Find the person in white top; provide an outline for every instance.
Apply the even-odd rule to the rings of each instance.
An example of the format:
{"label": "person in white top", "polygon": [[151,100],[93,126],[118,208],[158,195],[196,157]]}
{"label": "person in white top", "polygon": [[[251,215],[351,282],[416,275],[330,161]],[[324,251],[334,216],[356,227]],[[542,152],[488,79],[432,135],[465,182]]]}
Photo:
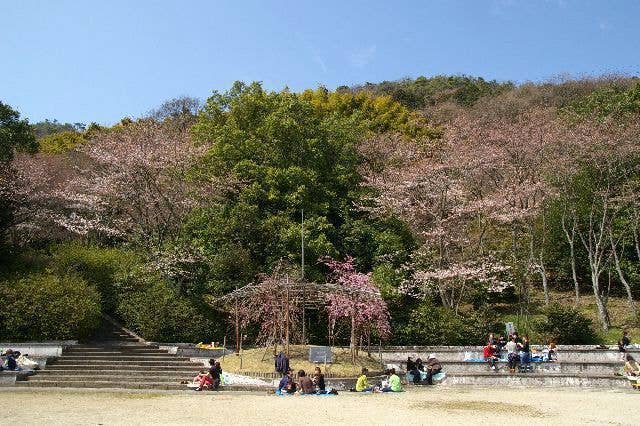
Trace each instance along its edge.
{"label": "person in white top", "polygon": [[519,356],[517,352],[518,347],[514,336],[510,336],[510,339],[505,346],[508,354],[507,357],[510,373],[514,373],[516,367],[519,362]]}

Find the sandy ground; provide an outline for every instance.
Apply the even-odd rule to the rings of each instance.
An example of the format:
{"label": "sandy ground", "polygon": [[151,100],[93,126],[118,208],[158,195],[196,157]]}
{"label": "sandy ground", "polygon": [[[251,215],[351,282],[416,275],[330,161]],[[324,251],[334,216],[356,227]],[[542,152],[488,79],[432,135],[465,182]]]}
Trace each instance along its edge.
{"label": "sandy ground", "polygon": [[329,397],[294,396],[284,397],[263,394],[231,392],[203,393],[132,391],[5,389],[0,390],[1,408],[0,424],[85,424],[101,425],[124,424],[224,424],[234,425],[259,424],[359,424],[401,425],[408,424],[504,424],[528,425],[559,424],[638,424],[640,392],[635,391],[544,389],[497,389],[436,387],[424,389],[411,389],[401,394],[367,395],[344,392],[337,396]]}

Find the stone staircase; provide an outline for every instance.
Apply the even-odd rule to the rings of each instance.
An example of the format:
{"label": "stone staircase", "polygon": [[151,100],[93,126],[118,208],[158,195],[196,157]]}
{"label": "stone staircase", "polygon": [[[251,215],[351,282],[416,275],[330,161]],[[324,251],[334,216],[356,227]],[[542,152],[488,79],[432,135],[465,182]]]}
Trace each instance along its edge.
{"label": "stone staircase", "polygon": [[[463,361],[468,354],[480,359],[483,347],[422,347],[390,348],[382,354],[384,362],[404,366],[408,355],[415,359],[419,357],[426,361],[430,353],[434,353],[440,361],[446,374],[445,385],[468,385],[492,387],[497,386],[562,387],[630,388],[630,383],[626,378],[616,375],[623,365],[617,350],[612,348],[603,350],[587,347],[560,347],[557,362],[545,363],[532,363],[532,370],[528,372],[517,372],[511,375],[505,362],[497,362],[497,370],[492,370],[487,363]],[[638,349],[629,350],[638,359]]]}
{"label": "stone staircase", "polygon": [[25,381],[17,381],[15,386],[28,387],[63,387],[141,389],[187,389],[181,381],[191,381],[203,364],[171,354],[157,346],[147,344],[131,334],[109,322],[105,322],[97,336],[91,341],[84,344],[70,346],[63,350],[61,356],[49,361],[45,369],[39,371]]}

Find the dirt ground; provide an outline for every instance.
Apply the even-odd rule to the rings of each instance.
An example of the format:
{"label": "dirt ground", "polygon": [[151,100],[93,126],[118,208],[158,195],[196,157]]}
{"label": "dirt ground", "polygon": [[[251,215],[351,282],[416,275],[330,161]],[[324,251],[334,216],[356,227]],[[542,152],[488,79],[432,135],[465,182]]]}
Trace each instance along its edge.
{"label": "dirt ground", "polygon": [[234,392],[202,393],[193,392],[69,390],[44,389],[40,390],[7,388],[0,390],[2,404],[0,424],[85,424],[101,425],[124,424],[264,424],[361,424],[399,425],[408,424],[537,424],[592,424],[637,425],[640,393],[636,391],[544,389],[498,389],[434,387],[425,389],[410,389],[405,393],[364,395],[345,392],[332,397],[297,396],[281,397],[263,394]]}

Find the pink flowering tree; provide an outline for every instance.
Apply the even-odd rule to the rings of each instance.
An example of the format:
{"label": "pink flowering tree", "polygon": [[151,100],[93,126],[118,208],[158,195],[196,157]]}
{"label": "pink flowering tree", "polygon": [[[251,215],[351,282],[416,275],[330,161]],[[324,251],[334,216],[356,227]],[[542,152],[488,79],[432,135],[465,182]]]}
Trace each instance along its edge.
{"label": "pink flowering tree", "polygon": [[[187,130],[182,127],[147,119],[124,123],[93,134],[88,142],[70,153],[54,156],[22,156],[16,159],[15,166],[19,179],[14,191],[22,206],[20,221],[23,227],[46,229],[52,224],[80,236],[91,234],[133,241],[153,250],[161,247],[181,223],[186,214],[201,203],[211,201],[221,188],[220,181],[204,180],[193,174],[194,166],[206,153],[207,146],[193,144]],[[65,167],[48,167],[66,161]],[[49,170],[54,170],[52,176],[48,175]]]}
{"label": "pink flowering tree", "polygon": [[336,321],[347,319],[350,323],[350,348],[353,359],[356,357],[360,339],[365,337],[370,343],[371,333],[375,332],[383,339],[389,336],[391,332],[390,325],[390,315],[386,304],[376,287],[371,280],[370,274],[356,272],[353,258],[347,257],[344,262],[328,258],[319,259],[329,267],[329,282],[337,285],[341,288],[331,293],[327,296],[328,303],[327,307],[331,329],[335,328]]}

